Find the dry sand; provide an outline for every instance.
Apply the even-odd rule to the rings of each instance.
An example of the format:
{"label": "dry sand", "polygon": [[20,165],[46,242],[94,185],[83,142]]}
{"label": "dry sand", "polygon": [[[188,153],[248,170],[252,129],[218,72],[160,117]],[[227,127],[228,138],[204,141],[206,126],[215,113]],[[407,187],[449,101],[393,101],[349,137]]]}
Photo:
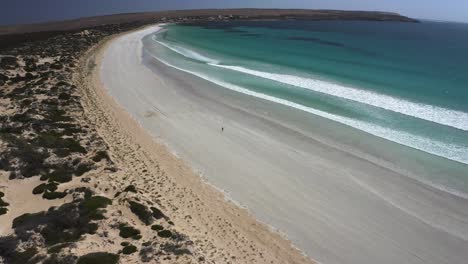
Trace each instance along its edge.
{"label": "dry sand", "polygon": [[[182,161],[170,153],[166,147],[157,143],[153,139],[102,87],[100,79],[100,59],[104,48],[116,42],[114,40],[109,43],[91,50],[87,56],[86,64],[82,66],[83,72],[76,82],[81,84],[83,105],[87,116],[91,122],[97,125],[98,132],[109,146],[112,159],[120,169],[118,173],[106,178],[99,179],[99,185],[109,181],[107,185],[121,188],[130,184],[135,185],[140,192],[140,199],[156,202],[175,224],[179,231],[189,236],[194,243],[194,254],[204,256],[206,263],[313,263],[310,259],[291,246],[290,242],[257,221],[246,211],[225,200],[223,194],[207,184]],[[189,263],[181,258],[180,262]],[[152,116],[151,112],[146,115]]]}
{"label": "dry sand", "polygon": [[[210,244],[251,262],[250,257],[262,262],[261,254],[254,254],[249,244],[264,256],[282,263],[289,263],[305,261],[286,241],[257,222],[244,210],[224,201],[223,195],[206,184],[183,162],[172,155],[161,143],[165,143],[211,183],[223,189],[235,200],[248,207],[257,218],[284,231],[291,240],[315,259],[324,263],[465,263],[468,258],[468,200],[421,184],[390,164],[340,144],[336,139],[363,140],[362,134],[350,129],[346,130],[332,122],[224,89],[183,72],[178,71],[142,56],[141,38],[157,28],[149,28],[117,38],[106,48],[100,70],[102,80],[113,99],[102,89],[88,90],[87,108],[116,157],[130,169],[143,165],[152,173],[139,175],[125,181],[134,181],[151,192],[152,186],[163,183],[165,187],[157,189],[168,204],[178,208],[173,216],[179,225],[183,225],[187,234],[193,234],[202,241],[208,239]],[[360,143],[385,153],[399,153],[382,140],[369,137]],[[151,132],[152,138],[142,127]]]}

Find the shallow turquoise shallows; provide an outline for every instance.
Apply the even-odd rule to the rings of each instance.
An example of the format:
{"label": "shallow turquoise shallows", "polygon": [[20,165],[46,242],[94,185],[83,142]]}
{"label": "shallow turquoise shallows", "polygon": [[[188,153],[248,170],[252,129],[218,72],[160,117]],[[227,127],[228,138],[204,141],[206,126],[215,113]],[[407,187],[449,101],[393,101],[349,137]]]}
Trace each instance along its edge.
{"label": "shallow turquoise shallows", "polygon": [[149,40],[157,50],[158,59],[169,65],[211,81],[225,88],[272,101],[333,120],[385,139],[454,161],[468,164],[468,24],[430,22],[414,23],[346,21],[238,21],[234,22],[212,22],[205,24],[169,25],[163,31],[151,36]]}

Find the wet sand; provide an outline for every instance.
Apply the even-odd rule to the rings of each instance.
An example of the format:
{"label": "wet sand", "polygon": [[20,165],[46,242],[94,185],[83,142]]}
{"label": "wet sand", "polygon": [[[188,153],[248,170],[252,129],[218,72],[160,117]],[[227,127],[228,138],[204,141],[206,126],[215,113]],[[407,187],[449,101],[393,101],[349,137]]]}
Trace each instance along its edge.
{"label": "wet sand", "polygon": [[[141,38],[158,28],[147,29],[122,36],[111,42],[104,52],[100,70],[102,82],[110,95],[158,142],[164,144],[211,184],[225,191],[226,196],[246,207],[260,220],[279,229],[301,249],[314,259],[323,263],[464,263],[468,257],[468,201],[464,198],[433,188],[409,177],[418,173],[434,173],[420,165],[408,168],[394,161],[413,155],[412,150],[399,148],[384,141],[327,120],[222,88],[187,73],[176,70],[144,54],[142,50]],[[350,142],[373,149],[364,153],[352,147]],[[404,153],[403,157],[385,157]],[[368,155],[380,150],[382,155]]]}

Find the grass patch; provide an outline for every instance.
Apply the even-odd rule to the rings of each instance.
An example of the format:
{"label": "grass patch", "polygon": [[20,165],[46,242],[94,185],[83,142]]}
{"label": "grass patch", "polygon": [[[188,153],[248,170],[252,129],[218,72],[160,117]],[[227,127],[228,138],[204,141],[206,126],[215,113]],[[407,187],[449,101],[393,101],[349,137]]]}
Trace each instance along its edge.
{"label": "grass patch", "polygon": [[103,252],[96,252],[94,253],[90,253],[82,256],[78,258],[77,264],[114,264],[118,263],[119,259],[119,255]]}

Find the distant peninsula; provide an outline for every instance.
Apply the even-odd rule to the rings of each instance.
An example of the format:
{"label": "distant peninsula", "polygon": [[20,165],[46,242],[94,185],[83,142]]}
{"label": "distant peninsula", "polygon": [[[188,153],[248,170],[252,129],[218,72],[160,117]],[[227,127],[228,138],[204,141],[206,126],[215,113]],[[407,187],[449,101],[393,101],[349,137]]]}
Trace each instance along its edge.
{"label": "distant peninsula", "polygon": [[0,35],[25,33],[47,31],[62,31],[79,30],[85,28],[113,24],[129,23],[136,22],[144,23],[158,22],[162,19],[168,22],[192,22],[195,20],[251,20],[274,19],[330,20],[356,20],[379,21],[418,22],[418,20],[395,13],[391,12],[369,11],[320,10],[310,9],[202,9],[198,10],[181,10],[133,13],[118,14],[81,18],[63,21],[34,24],[16,25],[0,26]]}

